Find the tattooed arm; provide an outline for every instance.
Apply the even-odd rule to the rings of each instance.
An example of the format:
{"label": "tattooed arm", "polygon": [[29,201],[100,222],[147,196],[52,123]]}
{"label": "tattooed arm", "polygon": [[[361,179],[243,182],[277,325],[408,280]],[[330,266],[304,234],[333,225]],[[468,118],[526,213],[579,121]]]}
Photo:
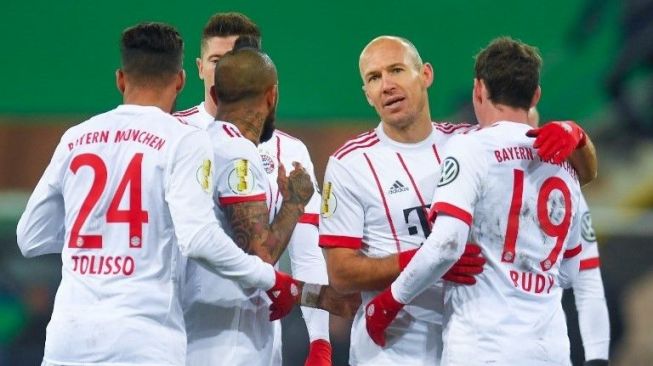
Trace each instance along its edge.
{"label": "tattooed arm", "polygon": [[224,211],[232,229],[234,241],[246,252],[257,255],[266,262],[273,264],[277,262],[288,244],[291,235],[299,218],[303,214],[305,206],[308,202],[314,191],[313,185],[308,174],[299,163],[294,163],[295,168],[287,178],[283,165],[279,166],[279,188],[284,199],[280,209],[271,224],[269,224],[268,209],[265,202],[261,201],[236,203],[224,206]]}

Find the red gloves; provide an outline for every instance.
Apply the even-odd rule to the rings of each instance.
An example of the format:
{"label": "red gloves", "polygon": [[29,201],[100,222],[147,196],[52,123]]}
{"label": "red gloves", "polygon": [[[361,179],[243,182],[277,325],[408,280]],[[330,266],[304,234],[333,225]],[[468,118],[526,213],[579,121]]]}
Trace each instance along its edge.
{"label": "red gloves", "polygon": [[[481,249],[478,245],[471,243],[467,243],[464,252],[459,260],[443,275],[442,279],[460,284],[468,285],[472,285],[476,283],[475,275],[481,274],[483,270],[483,266],[486,262],[485,258],[481,256]],[[408,264],[417,251],[416,249],[398,253],[400,269],[403,270]]]}
{"label": "red gloves", "polygon": [[486,262],[485,258],[481,255],[481,248],[477,245],[473,243],[467,243],[464,252],[458,261],[443,275],[442,279],[460,284],[468,285],[472,285],[476,283],[475,275],[477,275],[483,272],[483,266]]}
{"label": "red gloves", "polygon": [[366,328],[369,335],[376,344],[382,347],[386,345],[385,338],[385,331],[397,315],[397,313],[405,306],[393,298],[390,288],[387,288],[373,299],[366,307]]}
{"label": "red gloves", "polygon": [[587,141],[587,137],[582,128],[572,121],[553,121],[542,126],[542,127],[529,130],[526,135],[530,137],[535,137],[535,141],[533,147],[537,149],[538,154],[542,160],[549,161],[558,164],[567,159],[575,149],[583,147]]}
{"label": "red gloves", "polygon": [[304,366],[331,366],[332,362],[331,358],[332,350],[331,346],[329,342],[323,339],[318,339],[310,343],[309,352]]}
{"label": "red gloves", "polygon": [[270,310],[270,315],[269,320],[272,321],[280,319],[289,314],[295,304],[299,302],[301,294],[298,287],[298,282],[290,276],[282,272],[276,271],[276,280],[274,286],[266,292],[272,302],[269,308]]}

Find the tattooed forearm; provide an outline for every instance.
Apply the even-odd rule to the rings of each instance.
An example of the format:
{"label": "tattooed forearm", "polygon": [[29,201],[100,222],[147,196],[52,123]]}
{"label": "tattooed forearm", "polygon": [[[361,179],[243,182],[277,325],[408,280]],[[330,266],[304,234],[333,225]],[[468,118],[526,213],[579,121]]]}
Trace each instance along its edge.
{"label": "tattooed forearm", "polygon": [[268,210],[265,202],[246,202],[233,204],[224,206],[224,211],[231,228],[232,234],[232,238],[236,243],[240,247],[246,252],[252,254],[259,254],[258,246],[267,239],[269,229],[268,220]]}
{"label": "tattooed forearm", "polygon": [[224,211],[230,224],[233,239],[245,252],[256,255],[266,262],[272,264],[276,263],[287,246],[291,235],[299,218],[303,213],[303,205],[283,203],[272,224],[268,224],[269,220],[267,205],[263,202],[244,202],[225,206]]}

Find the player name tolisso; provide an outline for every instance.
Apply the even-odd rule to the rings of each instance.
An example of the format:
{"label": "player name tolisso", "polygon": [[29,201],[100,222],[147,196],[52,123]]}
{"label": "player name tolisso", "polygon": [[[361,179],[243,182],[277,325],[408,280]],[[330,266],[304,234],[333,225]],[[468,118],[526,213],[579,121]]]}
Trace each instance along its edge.
{"label": "player name tolisso", "polygon": [[[122,130],[116,130],[112,131],[108,130],[87,132],[67,143],[69,151],[78,146],[100,143],[108,143],[137,142],[157,150],[161,150],[164,145],[166,140],[148,131],[133,129],[126,129]],[[113,137],[110,136],[113,132]]]}

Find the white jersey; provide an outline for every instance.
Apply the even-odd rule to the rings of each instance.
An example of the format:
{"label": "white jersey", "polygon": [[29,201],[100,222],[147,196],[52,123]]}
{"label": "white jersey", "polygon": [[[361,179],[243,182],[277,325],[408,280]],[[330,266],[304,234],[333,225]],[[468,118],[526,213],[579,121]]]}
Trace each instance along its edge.
{"label": "white jersey", "polygon": [[[393,141],[384,133],[382,125],[349,141],[331,156],[327,166],[322,194],[322,211],[320,223],[320,246],[325,247],[340,247],[360,250],[369,257],[383,257],[419,247],[430,232],[427,216],[431,195],[435,187],[444,145],[453,134],[468,130],[470,125],[443,124],[434,124],[432,134],[422,142],[414,144],[404,144]],[[387,333],[390,346],[382,348],[374,344],[366,333],[364,308],[360,307],[352,325],[350,355],[350,364],[355,365],[437,365],[441,350],[442,283],[438,282],[408,305],[400,312]],[[362,303],[367,304],[378,292],[362,292]]]}
{"label": "white jersey", "polygon": [[57,364],[136,365],[184,365],[186,338],[179,296],[180,254],[178,247],[191,240],[200,229],[215,222],[210,198],[213,167],[210,144],[206,133],[183,123],[156,107],[121,105],[112,111],[96,116],[66,131],[57,147],[51,162],[36,188],[18,225],[18,241],[25,256],[60,252],[62,260],[62,279],[56,295],[52,317],[47,329],[43,362]]}
{"label": "white jersey", "polygon": [[180,111],[174,113],[174,116],[182,119],[190,125],[201,129],[206,130],[209,126],[215,119],[215,116],[211,116],[206,110],[203,102],[198,105],[188,109]]}
{"label": "white jersey", "polygon": [[[236,282],[221,277],[207,270],[194,261],[188,261],[183,295],[184,311],[188,336],[187,365],[279,365],[281,358],[280,347],[275,344],[275,333],[280,332],[280,323],[268,321],[270,300],[263,291],[252,289],[244,290]],[[215,214],[227,233],[233,236],[229,222],[224,212],[225,206],[245,202],[260,201],[269,203],[272,190],[255,145],[250,141],[243,137],[235,125],[221,121],[214,121],[207,128],[213,147],[216,169],[214,183]]]}
{"label": "white jersey", "polygon": [[[315,186],[315,191],[311,199],[305,208],[304,214],[300,217],[289,241],[288,250],[293,276],[297,279],[309,283],[328,284],[328,279],[325,260],[322,251],[318,245],[318,235],[320,196],[314,172],[314,168],[307,148],[300,140],[280,130],[275,130],[271,139],[259,145],[258,149],[272,189],[271,195],[272,201],[271,220],[281,206],[283,198],[280,193],[276,183],[278,175],[278,167],[281,162],[289,173],[293,168],[292,162],[299,162],[309,174]],[[329,314],[325,311],[313,308],[301,307],[308,331],[310,340],[322,339],[329,340]]]}
{"label": "white jersey", "polygon": [[524,124],[509,122],[499,122],[470,134],[453,137],[447,146],[437,190],[434,196],[433,212],[454,216],[470,225],[470,241],[480,245],[487,263],[474,286],[464,286],[447,283],[445,291],[445,320],[443,326],[444,349],[442,365],[569,365],[569,348],[565,318],[561,304],[562,286],[569,287],[578,271],[578,255],[581,250],[579,204],[580,191],[576,173],[568,162],[558,165],[540,162],[535,150],[531,148],[532,140],[524,135],[530,127]]}
{"label": "white jersey", "polygon": [[609,359],[610,330],[609,318],[600,269],[600,260],[596,237],[587,203],[582,195],[580,202],[581,220],[581,242],[583,247],[580,257],[580,272],[578,278],[573,284],[574,297],[578,313],[579,325],[586,360],[599,359]]}

